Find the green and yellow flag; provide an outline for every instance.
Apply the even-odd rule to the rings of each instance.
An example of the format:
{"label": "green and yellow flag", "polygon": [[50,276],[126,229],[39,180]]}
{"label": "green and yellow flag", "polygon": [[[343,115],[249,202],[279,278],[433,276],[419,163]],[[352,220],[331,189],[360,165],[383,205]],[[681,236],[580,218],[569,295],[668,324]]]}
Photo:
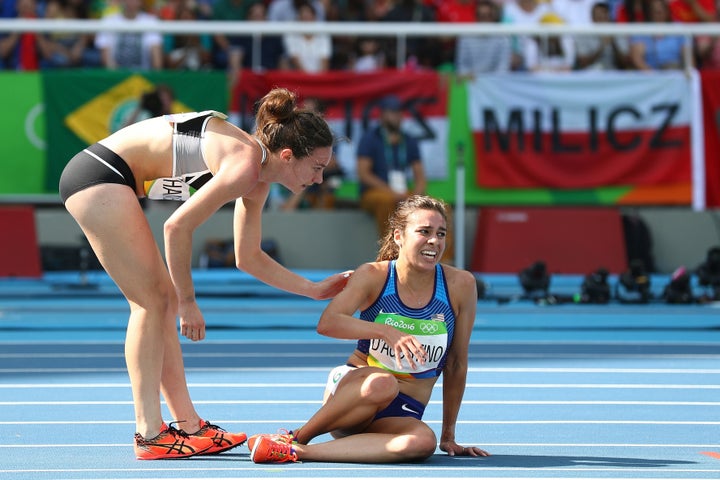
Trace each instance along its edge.
{"label": "green and yellow flag", "polygon": [[60,175],[67,162],[78,152],[89,145],[107,136],[125,125],[138,105],[143,94],[153,91],[158,85],[167,85],[174,93],[173,113],[207,110],[227,111],[228,105],[228,93],[225,72],[140,72],[93,70],[50,70],[42,73],[48,150],[45,188],[49,192],[56,192]]}

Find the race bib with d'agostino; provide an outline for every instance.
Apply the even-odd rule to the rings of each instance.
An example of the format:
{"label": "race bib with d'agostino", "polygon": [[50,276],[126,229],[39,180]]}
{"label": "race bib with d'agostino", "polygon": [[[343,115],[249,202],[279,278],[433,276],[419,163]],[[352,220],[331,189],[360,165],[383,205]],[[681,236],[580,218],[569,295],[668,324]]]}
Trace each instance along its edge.
{"label": "race bib with d'agostino", "polygon": [[368,364],[385,369],[398,376],[421,378],[426,378],[438,376],[437,370],[447,351],[448,333],[444,321],[415,319],[395,314],[385,313],[379,313],[373,322],[392,326],[400,331],[414,336],[421,343],[426,354],[425,363],[421,364],[418,358],[411,354],[412,360],[416,365],[416,369],[412,369],[408,360],[403,353],[399,351],[399,356],[402,369],[398,371],[396,363],[396,351],[382,339],[371,339],[368,355]]}

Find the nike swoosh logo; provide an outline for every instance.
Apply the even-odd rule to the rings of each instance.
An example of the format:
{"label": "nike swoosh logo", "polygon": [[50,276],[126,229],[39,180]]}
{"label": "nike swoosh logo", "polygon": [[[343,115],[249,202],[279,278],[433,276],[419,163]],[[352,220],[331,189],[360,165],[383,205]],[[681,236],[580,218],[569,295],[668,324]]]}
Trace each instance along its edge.
{"label": "nike swoosh logo", "polygon": [[405,403],[406,404],[402,404],[401,409],[408,412],[418,415],[420,413],[412,409]]}

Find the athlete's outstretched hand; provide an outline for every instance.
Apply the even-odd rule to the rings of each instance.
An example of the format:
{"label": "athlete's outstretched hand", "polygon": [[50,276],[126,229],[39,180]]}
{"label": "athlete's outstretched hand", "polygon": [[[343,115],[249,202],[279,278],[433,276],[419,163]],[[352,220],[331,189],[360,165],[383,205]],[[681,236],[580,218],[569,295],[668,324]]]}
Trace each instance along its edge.
{"label": "athlete's outstretched hand", "polygon": [[205,321],[197,303],[193,301],[180,305],[179,309],[180,325],[180,334],[193,341],[199,341],[205,339]]}
{"label": "athlete's outstretched hand", "polygon": [[316,283],[312,298],[316,300],[321,300],[330,299],[334,297],[344,289],[349,279],[353,272],[352,269],[344,272],[338,273],[330,276],[321,281]]}
{"label": "athlete's outstretched hand", "polygon": [[448,456],[468,456],[477,457],[481,456],[485,457],[491,455],[487,452],[477,447],[464,447],[459,445],[453,441],[445,441],[440,443],[439,448],[443,451],[447,452]]}

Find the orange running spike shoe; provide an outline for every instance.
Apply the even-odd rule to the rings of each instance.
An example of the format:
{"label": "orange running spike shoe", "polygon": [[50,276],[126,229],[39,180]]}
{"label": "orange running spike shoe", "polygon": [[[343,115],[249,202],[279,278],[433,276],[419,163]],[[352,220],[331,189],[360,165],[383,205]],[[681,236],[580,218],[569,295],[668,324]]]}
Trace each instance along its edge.
{"label": "orange running spike shoe", "polygon": [[202,437],[190,437],[185,431],[176,429],[172,425],[174,424],[167,425],[163,423],[160,433],[152,439],[146,439],[138,433],[135,434],[135,441],[134,450],[137,459],[142,460],[171,459],[184,458],[203,453],[214,446],[213,439]]}
{"label": "orange running spike shoe", "polygon": [[230,433],[218,426],[204,420],[200,420],[202,426],[200,430],[190,435],[190,437],[196,437],[209,438],[213,440],[213,447],[201,453],[204,455],[215,454],[226,451],[241,445],[248,439],[246,433]]}
{"label": "orange running spike shoe", "polygon": [[266,436],[260,436],[255,443],[250,456],[252,461],[256,463],[270,463],[299,462],[298,457],[294,449],[291,444],[283,443],[278,441],[274,441],[270,438]]}
{"label": "orange running spike shoe", "polygon": [[251,452],[253,450],[255,443],[260,437],[267,437],[274,441],[288,444],[297,443],[294,435],[293,431],[289,431],[284,429],[280,429],[277,434],[256,434],[249,437],[248,442],[248,448]]}

